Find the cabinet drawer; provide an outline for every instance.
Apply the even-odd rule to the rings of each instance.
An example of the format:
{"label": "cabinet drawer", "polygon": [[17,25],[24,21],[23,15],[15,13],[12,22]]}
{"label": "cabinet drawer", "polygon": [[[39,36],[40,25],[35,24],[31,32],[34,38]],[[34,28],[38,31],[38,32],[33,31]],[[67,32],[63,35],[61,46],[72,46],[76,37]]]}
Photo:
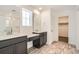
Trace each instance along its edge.
{"label": "cabinet drawer", "polygon": [[15,45],[16,47],[15,46],[16,50],[16,54],[23,54],[27,53],[27,45],[25,41],[22,42]]}
{"label": "cabinet drawer", "polygon": [[0,48],[1,48],[11,45],[15,44],[19,42],[21,42],[28,39],[26,38],[28,37],[24,36],[22,37],[13,38],[6,40],[0,41]]}
{"label": "cabinet drawer", "polygon": [[29,41],[33,41],[34,40],[39,39],[39,36],[34,36],[36,37],[31,37],[30,36]]}
{"label": "cabinet drawer", "polygon": [[13,46],[10,46],[0,49],[0,54],[14,54],[15,52],[15,45],[11,45]]}

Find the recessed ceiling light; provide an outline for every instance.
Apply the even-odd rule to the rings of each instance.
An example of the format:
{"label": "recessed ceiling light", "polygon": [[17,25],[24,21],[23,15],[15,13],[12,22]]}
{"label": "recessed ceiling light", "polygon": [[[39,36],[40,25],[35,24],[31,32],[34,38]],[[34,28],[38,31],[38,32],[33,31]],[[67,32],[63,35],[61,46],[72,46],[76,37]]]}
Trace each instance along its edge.
{"label": "recessed ceiling light", "polygon": [[34,9],[34,13],[39,15],[41,13],[36,9]]}
{"label": "recessed ceiling light", "polygon": [[42,8],[39,8],[39,10],[42,10]]}

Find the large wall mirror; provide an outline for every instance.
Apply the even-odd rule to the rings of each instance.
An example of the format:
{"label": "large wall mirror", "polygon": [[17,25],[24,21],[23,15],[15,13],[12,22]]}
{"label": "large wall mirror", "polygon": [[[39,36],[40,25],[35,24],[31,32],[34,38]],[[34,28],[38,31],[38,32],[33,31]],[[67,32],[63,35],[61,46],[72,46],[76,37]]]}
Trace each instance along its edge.
{"label": "large wall mirror", "polygon": [[[33,25],[33,15],[32,10],[31,10],[27,8],[19,7],[15,5],[8,5],[10,6],[6,5],[4,6],[0,6],[0,32],[1,36],[3,34],[11,34],[20,33],[21,31],[26,32],[25,31],[29,32],[32,31]],[[31,31],[26,31],[29,30]],[[21,30],[21,29],[22,29],[23,30]]]}

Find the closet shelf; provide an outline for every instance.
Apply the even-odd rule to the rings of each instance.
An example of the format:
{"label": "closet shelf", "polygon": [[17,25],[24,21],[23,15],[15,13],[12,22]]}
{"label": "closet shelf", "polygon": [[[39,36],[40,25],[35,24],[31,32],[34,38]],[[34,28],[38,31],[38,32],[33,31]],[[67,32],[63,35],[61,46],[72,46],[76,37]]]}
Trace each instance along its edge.
{"label": "closet shelf", "polygon": [[59,25],[67,25],[69,23],[59,23]]}

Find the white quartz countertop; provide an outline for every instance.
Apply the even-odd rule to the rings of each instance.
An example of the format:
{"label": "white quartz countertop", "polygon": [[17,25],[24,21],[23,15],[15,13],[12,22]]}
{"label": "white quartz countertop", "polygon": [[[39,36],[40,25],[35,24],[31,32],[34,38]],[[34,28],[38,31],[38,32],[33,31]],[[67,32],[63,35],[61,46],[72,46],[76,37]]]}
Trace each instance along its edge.
{"label": "white quartz countertop", "polygon": [[15,33],[17,34],[7,35],[0,35],[0,41],[3,40],[7,40],[13,38],[24,36],[27,36],[27,38],[37,36],[39,36],[39,34],[31,34],[19,33]]}
{"label": "white quartz countertop", "polygon": [[41,33],[46,32],[48,31],[33,31],[36,33]]}
{"label": "white quartz countertop", "polygon": [[[38,31],[34,33],[41,33],[45,31]],[[46,31],[45,32],[46,32]]]}

